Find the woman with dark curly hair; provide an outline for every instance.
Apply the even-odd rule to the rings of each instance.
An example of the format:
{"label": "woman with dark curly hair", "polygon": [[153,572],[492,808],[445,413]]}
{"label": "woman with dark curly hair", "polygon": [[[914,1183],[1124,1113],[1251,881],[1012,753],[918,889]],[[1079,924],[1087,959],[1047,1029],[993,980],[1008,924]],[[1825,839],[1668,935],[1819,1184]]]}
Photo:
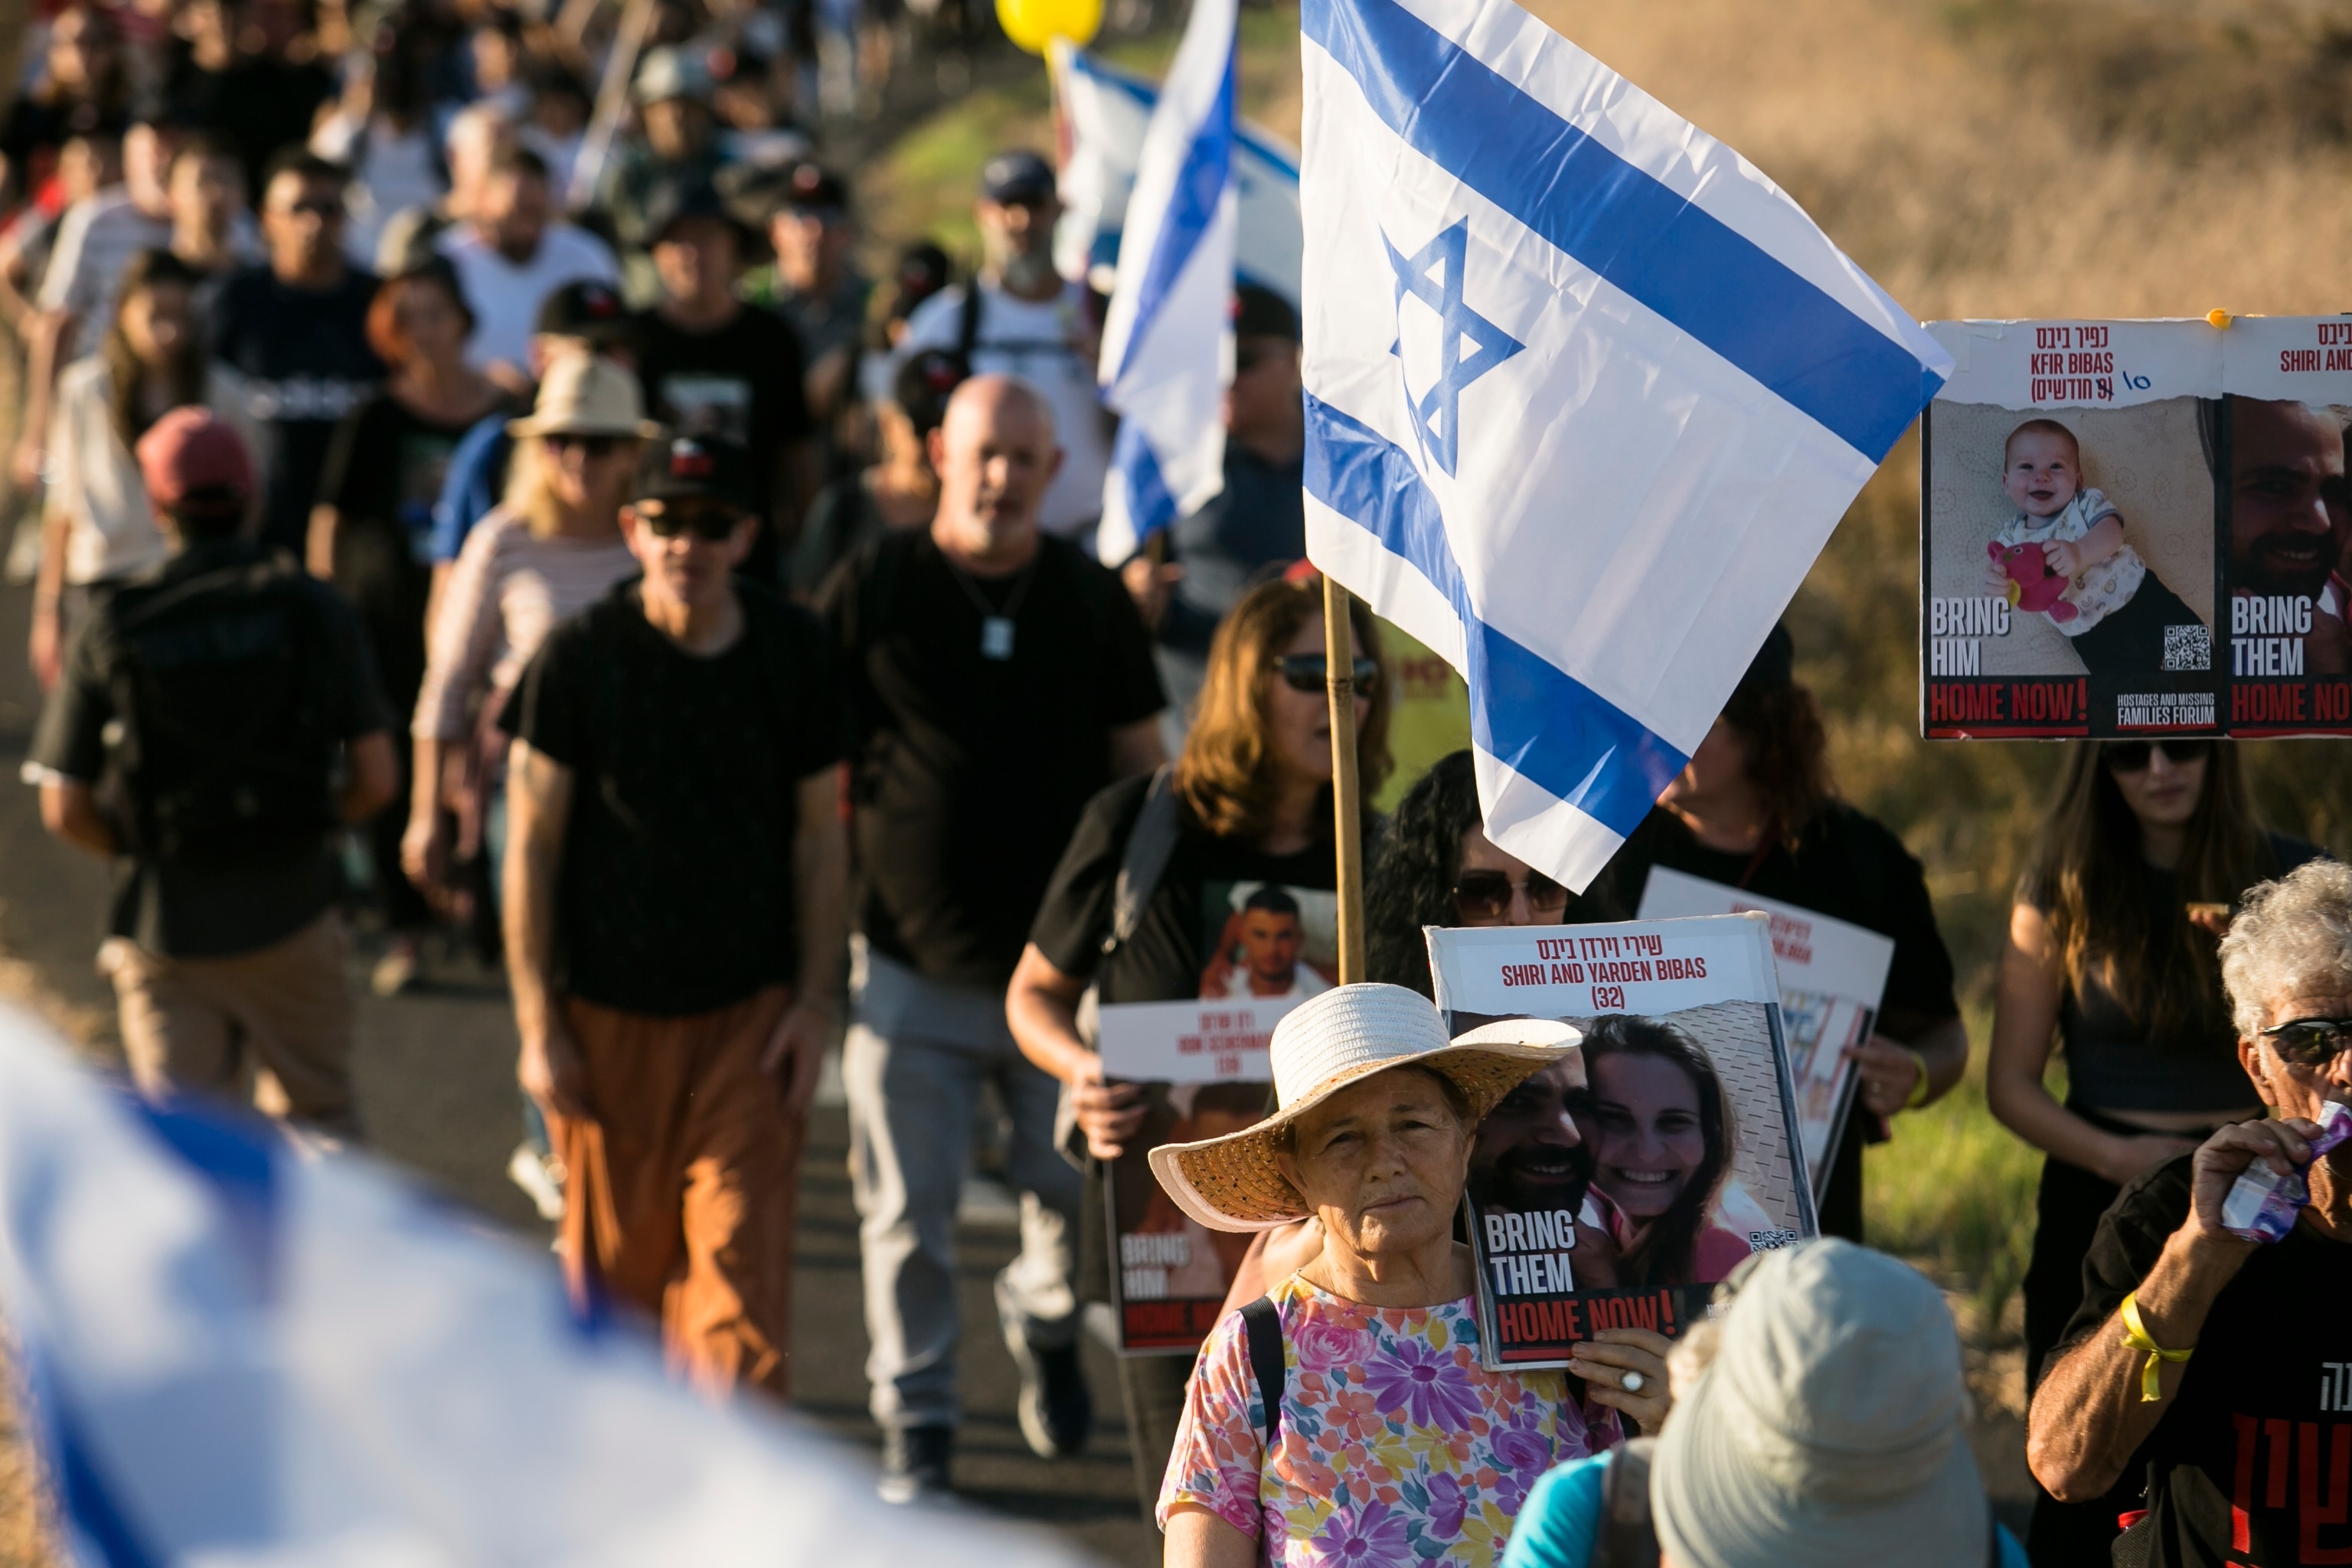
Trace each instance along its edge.
{"label": "woman with dark curly hair", "polygon": [[1862,1240],[1862,1144],[1882,1140],[1893,1114],[1925,1105],[1957,1084],[1965,1070],[1969,1044],[1954,994],[1952,963],[1937,926],[1920,865],[1894,833],[1837,798],[1828,765],[1826,732],[1811,692],[1793,680],[1793,644],[1785,627],[1775,627],[1686,766],[1588,891],[1619,909],[1638,910],[1652,868],[1658,865],[1881,932],[1896,944],[1873,1037],[1852,1050],[1860,1079],[1819,1201],[1822,1233]]}
{"label": "woman with dark curly hair", "polygon": [[1366,885],[1367,973],[1373,982],[1401,984],[1430,996],[1433,987],[1423,928],[1570,923],[1618,918],[1621,912],[1602,900],[1579,897],[1494,844],[1484,830],[1471,752],[1465,749],[1442,757],[1400,801],[1382,838]]}

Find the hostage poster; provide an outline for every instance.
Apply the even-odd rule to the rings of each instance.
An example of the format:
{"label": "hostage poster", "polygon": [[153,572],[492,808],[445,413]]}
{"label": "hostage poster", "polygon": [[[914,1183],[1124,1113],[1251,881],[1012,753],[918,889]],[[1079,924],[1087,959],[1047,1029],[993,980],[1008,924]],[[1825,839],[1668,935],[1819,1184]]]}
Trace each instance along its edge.
{"label": "hostage poster", "polygon": [[2231,320],[1929,322],[1958,366],[1925,416],[1922,488],[1922,733],[1933,739],[2352,734],[2352,638],[2347,635],[2346,548],[2352,526],[2345,468],[2346,428],[2352,424],[2352,321],[2338,317],[2264,317]]}
{"label": "hostage poster", "polygon": [[1465,1216],[1477,1264],[1483,1358],[1490,1367],[1564,1365],[1571,1343],[1609,1326],[1642,1326],[1673,1336],[1705,1310],[1711,1288],[1750,1254],[1818,1234],[1815,1204],[1802,1153],[1767,917],[1762,913],[1595,925],[1427,930],[1438,1003],[1454,1037],[1517,1018],[1563,1020],[1581,1033],[1576,1054],[1515,1089],[1482,1122],[1473,1152]]}
{"label": "hostage poster", "polygon": [[1147,1086],[1147,1120],[1121,1159],[1103,1166],[1112,1278],[1123,1352],[1192,1354],[1211,1328],[1251,1237],[1208,1230],[1176,1208],[1149,1170],[1148,1151],[1162,1143],[1197,1141],[1244,1130],[1265,1117],[1271,1079],[1268,1052],[1275,1026],[1302,1001],[1337,984],[1337,894],[1258,880],[1211,881],[1202,887],[1200,950],[1204,959],[1194,1000],[1109,1005],[1099,1009],[1098,1041],[1106,1079]]}
{"label": "hostage poster", "polygon": [[1800,1132],[1817,1205],[1822,1198],[1858,1077],[1846,1050],[1868,1041],[1891,966],[1895,943],[1880,933],[1813,911],[1656,865],[1650,871],[1637,914],[1644,920],[1759,911],[1767,915],[1780,991],[1781,1020],[1796,1092]]}

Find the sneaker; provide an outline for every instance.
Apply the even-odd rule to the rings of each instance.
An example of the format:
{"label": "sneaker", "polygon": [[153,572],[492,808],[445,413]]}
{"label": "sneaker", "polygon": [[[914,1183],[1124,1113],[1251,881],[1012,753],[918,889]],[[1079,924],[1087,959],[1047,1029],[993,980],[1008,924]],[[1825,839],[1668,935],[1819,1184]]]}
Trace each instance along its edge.
{"label": "sneaker", "polygon": [[565,1202],[561,1181],[551,1168],[552,1162],[542,1158],[528,1142],[516,1146],[506,1171],[509,1178],[531,1201],[542,1219],[551,1224],[560,1222],[564,1215]]}
{"label": "sneaker", "polygon": [[387,999],[398,995],[416,982],[421,969],[421,945],[414,936],[395,937],[373,967],[371,975],[371,988],[375,995]]}
{"label": "sneaker", "polygon": [[950,1492],[950,1470],[956,1429],[946,1426],[918,1426],[890,1429],[887,1435],[882,1473],[877,1485],[877,1494],[886,1504],[905,1505],[943,1498]]}
{"label": "sneaker", "polygon": [[1049,1349],[1030,1342],[1021,1316],[1012,1303],[1005,1280],[1001,1275],[995,1282],[995,1294],[1004,1342],[1020,1374],[1022,1386],[1017,1410],[1020,1427],[1031,1451],[1043,1459],[1072,1457],[1084,1449],[1090,1433],[1093,1414],[1090,1392],[1085,1380],[1076,1342]]}

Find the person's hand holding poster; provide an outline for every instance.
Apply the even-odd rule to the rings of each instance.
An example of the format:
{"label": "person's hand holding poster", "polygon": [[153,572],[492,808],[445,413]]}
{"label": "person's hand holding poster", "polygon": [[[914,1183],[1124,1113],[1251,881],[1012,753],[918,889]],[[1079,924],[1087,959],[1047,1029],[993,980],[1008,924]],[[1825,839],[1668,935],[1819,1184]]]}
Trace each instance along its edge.
{"label": "person's hand holding poster", "polygon": [[1822,1195],[1857,1079],[1852,1050],[1870,1038],[1895,950],[1892,940],[1872,931],[1812,911],[1659,866],[1649,873],[1638,914],[1644,920],[1760,911],[1767,916],[1781,1000],[1782,1021],[1796,1092],[1801,1135],[1817,1204]]}
{"label": "person's hand holding poster", "polygon": [[2352,520],[2346,483],[2345,433],[2352,407],[2352,328],[2342,318],[2220,318],[2220,321],[1958,321],[1929,324],[1958,365],[1927,415],[1923,501],[1922,728],[1932,738],[2352,732],[2345,557]]}
{"label": "person's hand holding poster", "polygon": [[1276,1025],[1301,1002],[1337,984],[1337,894],[1260,881],[1210,881],[1202,888],[1200,951],[1205,957],[1195,1000],[1107,1005],[1098,1010],[1097,1040],[1106,1079],[1149,1086],[1147,1118],[1121,1158],[1106,1165],[1110,1254],[1123,1350],[1130,1353],[1191,1353],[1211,1328],[1250,1237],[1209,1230],[1184,1215],[1168,1198],[1148,1168],[1148,1151],[1163,1143],[1198,1141],[1244,1130],[1264,1118],[1269,1092],[1268,1049]]}
{"label": "person's hand holding poster", "polygon": [[1802,1157],[1766,920],[1760,915],[1551,928],[1431,929],[1428,933],[1438,1001],[1454,1037],[1517,1017],[1559,1019],[1582,1032],[1578,1055],[1524,1084],[1483,1122],[1473,1151],[1465,1215],[1478,1265],[1484,1354],[1491,1365],[1566,1365],[1570,1346],[1606,1327],[1638,1327],[1675,1335],[1704,1311],[1710,1288],[1752,1252],[1818,1234],[1813,1197]]}

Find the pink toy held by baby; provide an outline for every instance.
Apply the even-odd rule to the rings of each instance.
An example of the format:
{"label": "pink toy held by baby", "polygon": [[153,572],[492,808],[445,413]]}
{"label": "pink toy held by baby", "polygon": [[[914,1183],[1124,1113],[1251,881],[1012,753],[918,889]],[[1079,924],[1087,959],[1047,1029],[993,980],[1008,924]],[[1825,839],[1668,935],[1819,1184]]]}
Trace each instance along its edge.
{"label": "pink toy held by baby", "polygon": [[2062,598],[2069,579],[2050,572],[2044,546],[2037,542],[2006,546],[1996,541],[1988,543],[1988,554],[2007,574],[2006,597],[2012,607],[2030,612],[2046,613],[2053,622],[2069,622],[2079,614],[2075,606]]}

